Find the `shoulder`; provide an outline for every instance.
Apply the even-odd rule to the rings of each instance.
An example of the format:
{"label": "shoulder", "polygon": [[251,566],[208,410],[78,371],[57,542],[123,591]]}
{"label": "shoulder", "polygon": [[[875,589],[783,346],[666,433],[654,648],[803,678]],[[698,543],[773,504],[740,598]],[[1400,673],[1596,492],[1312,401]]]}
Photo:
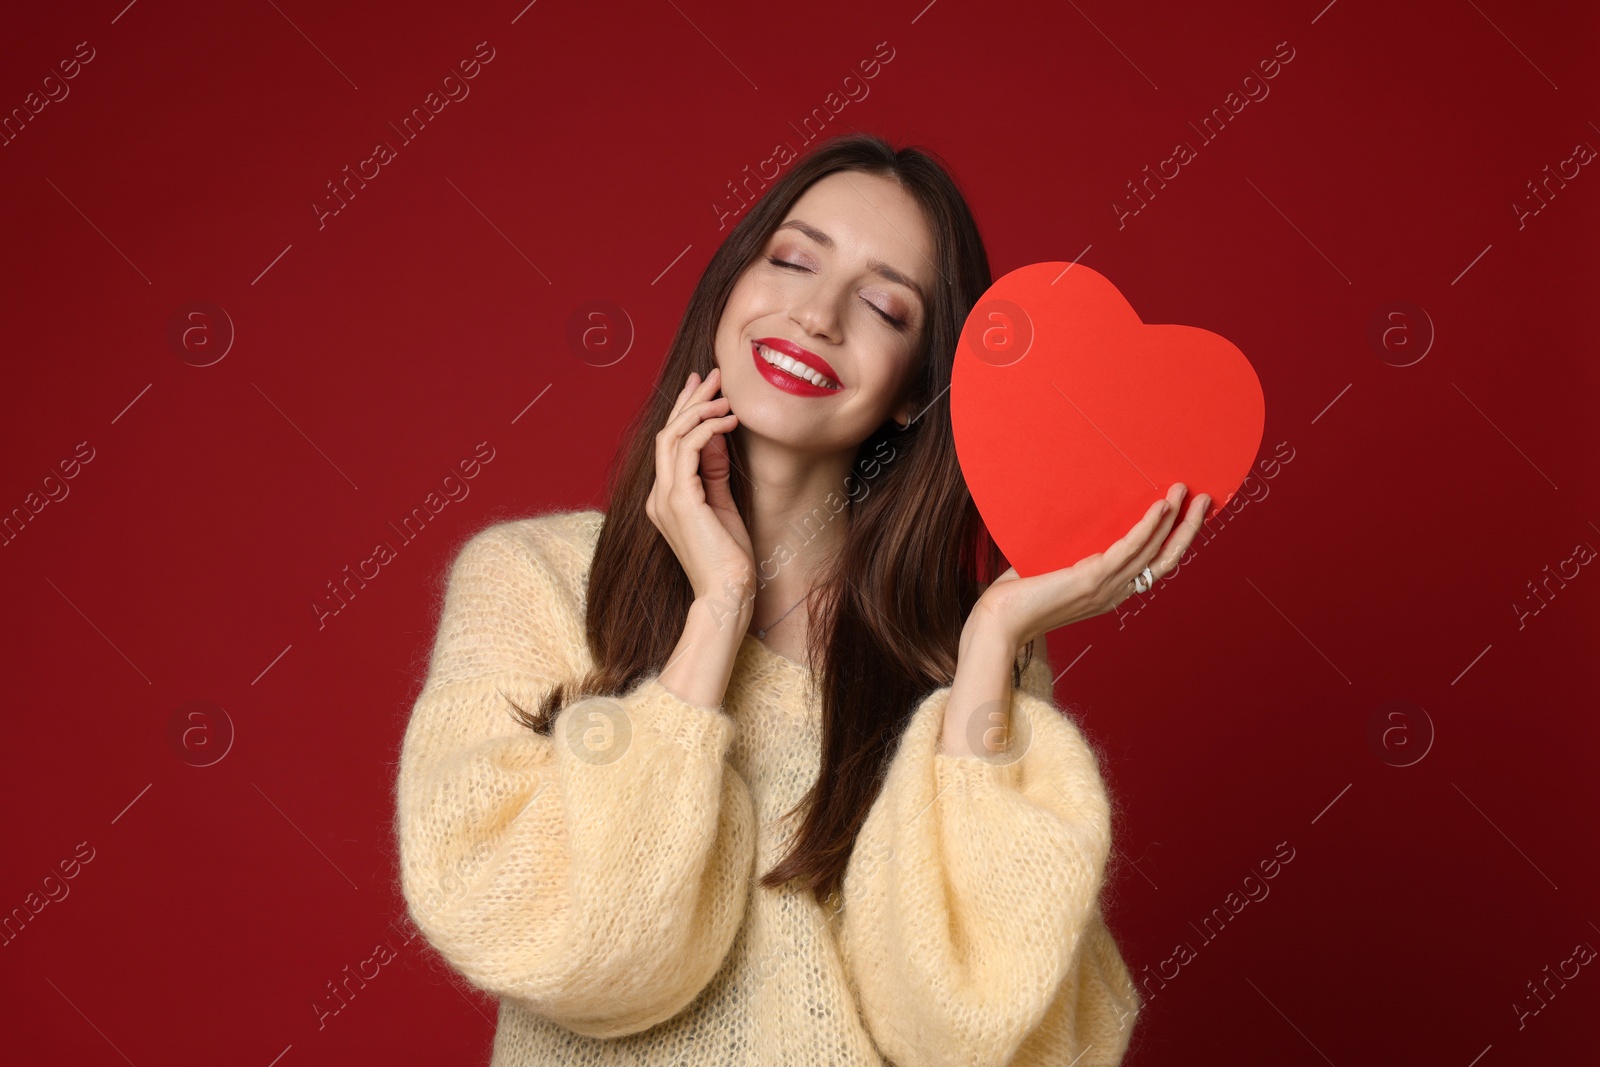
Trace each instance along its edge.
{"label": "shoulder", "polygon": [[587,569],[604,522],[604,512],[592,509],[579,510],[555,510],[494,523],[483,528],[473,535],[468,544],[480,539],[515,544],[537,554],[547,564],[560,570],[575,564]]}
{"label": "shoulder", "polygon": [[489,569],[537,570],[568,598],[581,603],[591,562],[605,518],[604,512],[593,509],[555,510],[493,523],[472,532],[456,551],[451,574]]}
{"label": "shoulder", "polygon": [[438,591],[438,623],[425,689],[492,677],[506,679],[565,675],[587,669],[584,619],[589,555],[598,538],[602,518],[599,512],[552,511],[488,524],[459,535]]}

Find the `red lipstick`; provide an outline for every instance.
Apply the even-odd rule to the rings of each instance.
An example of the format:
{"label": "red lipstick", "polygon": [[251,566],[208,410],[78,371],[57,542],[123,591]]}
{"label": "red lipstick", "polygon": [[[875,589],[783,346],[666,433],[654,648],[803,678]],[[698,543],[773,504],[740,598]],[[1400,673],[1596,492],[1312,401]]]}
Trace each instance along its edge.
{"label": "red lipstick", "polygon": [[764,379],[776,387],[799,396],[818,397],[830,396],[842,392],[841,388],[818,386],[809,380],[767,361],[760,353],[760,346],[764,346],[776,353],[786,356],[824,376],[836,385],[840,382],[836,371],[822,358],[783,338],[769,338],[755,339],[751,345],[752,356],[757,369]]}

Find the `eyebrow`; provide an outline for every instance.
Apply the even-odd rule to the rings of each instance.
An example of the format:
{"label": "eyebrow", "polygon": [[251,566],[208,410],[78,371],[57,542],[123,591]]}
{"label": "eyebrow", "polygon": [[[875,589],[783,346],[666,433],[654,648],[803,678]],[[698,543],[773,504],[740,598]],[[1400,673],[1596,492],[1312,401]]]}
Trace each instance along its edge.
{"label": "eyebrow", "polygon": [[[910,289],[917,294],[924,307],[928,304],[927,296],[919,284],[890,265],[878,259],[868,259],[867,264],[868,271]],[[790,229],[798,230],[825,248],[831,250],[835,249],[835,243],[829,235],[809,224],[798,219],[791,219],[779,225],[775,230]]]}

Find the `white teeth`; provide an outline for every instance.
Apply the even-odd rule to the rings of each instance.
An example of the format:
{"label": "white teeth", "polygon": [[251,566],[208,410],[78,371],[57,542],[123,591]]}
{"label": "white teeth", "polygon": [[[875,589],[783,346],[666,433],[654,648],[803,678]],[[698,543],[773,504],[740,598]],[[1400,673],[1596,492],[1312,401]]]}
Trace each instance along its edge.
{"label": "white teeth", "polygon": [[811,368],[788,356],[774,351],[764,345],[758,343],[756,347],[759,355],[769,363],[779,367],[789,373],[824,388],[835,389],[839,388],[838,384]]}

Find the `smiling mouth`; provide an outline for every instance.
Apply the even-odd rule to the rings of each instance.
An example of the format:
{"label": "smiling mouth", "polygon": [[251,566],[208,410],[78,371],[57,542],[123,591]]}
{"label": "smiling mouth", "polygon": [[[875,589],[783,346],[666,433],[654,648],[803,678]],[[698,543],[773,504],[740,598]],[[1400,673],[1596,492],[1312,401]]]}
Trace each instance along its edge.
{"label": "smiling mouth", "polygon": [[769,364],[791,375],[823,389],[836,390],[841,388],[840,384],[812,368],[789,356],[775,351],[757,341],[753,346],[758,357]]}

